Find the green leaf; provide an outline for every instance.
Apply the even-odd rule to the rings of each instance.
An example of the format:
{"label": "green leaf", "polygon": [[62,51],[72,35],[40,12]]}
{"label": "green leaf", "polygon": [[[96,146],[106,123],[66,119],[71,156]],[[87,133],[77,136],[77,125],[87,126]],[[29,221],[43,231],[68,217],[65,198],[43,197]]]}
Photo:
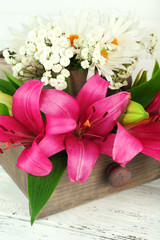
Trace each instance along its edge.
{"label": "green leaf", "polygon": [[9,115],[9,111],[7,106],[5,104],[1,103],[0,104],[0,115]]}
{"label": "green leaf", "polygon": [[140,85],[146,82],[147,82],[147,71],[143,71],[138,83],[138,85]]}
{"label": "green leaf", "polygon": [[20,80],[14,77],[10,74],[6,72],[3,70],[2,70],[7,78],[8,80],[12,85],[13,86],[17,89],[24,84],[23,83],[21,80]]}
{"label": "green leaf", "polygon": [[159,69],[148,82],[142,84],[136,87],[129,89],[128,92],[131,92],[132,95],[131,99],[136,102],[140,103],[143,107],[145,107],[153,100],[157,93],[160,89],[160,69]]}
{"label": "green leaf", "polygon": [[140,70],[137,75],[133,85],[132,88],[136,87],[138,84],[142,70]]}
{"label": "green leaf", "polygon": [[153,69],[152,76],[155,74],[160,67],[158,62],[159,61],[155,60],[155,64]]}
{"label": "green leaf", "polygon": [[11,85],[8,81],[1,79],[0,80],[0,91],[2,92],[10,95],[13,96],[13,95],[16,91],[16,88]]}
{"label": "green leaf", "polygon": [[56,188],[62,176],[67,165],[67,156],[65,151],[63,151],[55,155],[50,158],[53,164],[53,168],[52,172],[48,175],[44,177],[39,177],[28,174],[28,193],[30,205],[31,223],[32,226],[36,218],[42,209],[49,199]]}
{"label": "green leaf", "polygon": [[133,88],[142,84],[146,82],[147,82],[147,71],[143,71],[142,73],[142,69],[137,75],[137,76],[132,87]]}

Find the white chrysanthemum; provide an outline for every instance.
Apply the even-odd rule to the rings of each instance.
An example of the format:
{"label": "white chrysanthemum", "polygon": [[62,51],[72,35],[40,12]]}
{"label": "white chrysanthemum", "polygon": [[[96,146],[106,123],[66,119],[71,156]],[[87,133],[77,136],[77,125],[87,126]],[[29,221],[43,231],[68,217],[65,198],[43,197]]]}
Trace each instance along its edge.
{"label": "white chrysanthemum", "polygon": [[68,78],[70,76],[70,72],[66,69],[62,69],[61,74],[66,78]]}
{"label": "white chrysanthemum", "polygon": [[90,31],[92,30],[93,24],[89,15],[88,12],[80,11],[74,16],[69,16],[64,13],[61,13],[59,16],[59,23],[62,30],[66,35],[70,41],[71,46],[74,47],[75,47],[74,42],[74,40],[79,38],[80,35],[84,35]]}

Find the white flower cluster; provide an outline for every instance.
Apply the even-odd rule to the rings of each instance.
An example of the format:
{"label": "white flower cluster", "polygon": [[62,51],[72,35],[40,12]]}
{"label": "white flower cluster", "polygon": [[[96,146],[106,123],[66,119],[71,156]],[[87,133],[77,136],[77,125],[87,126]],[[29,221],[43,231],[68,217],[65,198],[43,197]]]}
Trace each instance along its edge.
{"label": "white flower cluster", "polygon": [[127,84],[126,77],[130,77],[143,49],[151,55],[153,54],[157,41],[156,35],[154,33],[138,28],[138,21],[130,14],[126,16],[110,14],[108,15],[99,15],[98,23],[94,22],[87,12],[81,12],[76,16],[68,16],[64,14],[59,16],[59,25],[49,22],[32,24],[23,40],[19,39],[20,44],[18,46],[14,43],[8,50],[4,50],[3,54],[6,60],[6,62],[12,65],[14,76],[24,79],[35,78],[40,78],[45,85],[49,84],[53,87],[60,90],[67,88],[67,80],[70,75],[70,71],[71,67],[76,67],[88,70],[88,78],[97,73],[110,81],[110,88],[117,89]]}
{"label": "white flower cluster", "polygon": [[13,65],[12,70],[15,77],[29,78],[32,76],[33,78],[37,77],[41,77],[41,81],[46,85],[49,84],[59,90],[64,90],[67,86],[66,79],[71,75],[67,68],[70,64],[70,59],[73,57],[75,48],[71,47],[69,39],[65,35],[60,27],[53,24],[49,23],[46,25],[40,25],[36,28],[28,32],[26,40],[24,45],[20,46],[17,52],[11,49],[2,51],[5,58],[6,62]]}

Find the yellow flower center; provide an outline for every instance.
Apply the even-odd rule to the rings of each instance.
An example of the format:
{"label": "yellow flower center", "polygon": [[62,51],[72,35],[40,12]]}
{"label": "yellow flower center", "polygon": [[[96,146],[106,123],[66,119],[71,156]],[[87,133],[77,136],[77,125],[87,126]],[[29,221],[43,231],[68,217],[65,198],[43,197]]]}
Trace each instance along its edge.
{"label": "yellow flower center", "polygon": [[101,56],[103,56],[106,60],[107,58],[107,56],[108,54],[105,48],[103,48],[101,52]]}
{"label": "yellow flower center", "polygon": [[90,120],[86,120],[86,121],[83,125],[86,127],[91,127],[91,125],[89,121]]}
{"label": "yellow flower center", "polygon": [[71,46],[75,48],[76,49],[78,47],[74,46],[74,40],[79,38],[79,36],[77,35],[73,35],[75,34],[71,35],[67,38],[70,40]]}

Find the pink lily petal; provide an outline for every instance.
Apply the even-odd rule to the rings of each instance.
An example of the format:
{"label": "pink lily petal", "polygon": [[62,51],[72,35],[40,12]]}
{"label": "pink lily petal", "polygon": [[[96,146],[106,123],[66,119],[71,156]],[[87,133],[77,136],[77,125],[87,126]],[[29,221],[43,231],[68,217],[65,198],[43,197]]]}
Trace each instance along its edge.
{"label": "pink lily petal", "polygon": [[39,133],[43,133],[44,131],[44,127],[42,118],[40,113],[39,100],[41,92],[41,90],[44,84],[41,81],[37,80],[30,80],[32,81],[25,82],[16,92],[13,97],[13,105],[12,109],[13,115],[18,121],[24,124],[29,131],[36,135]]}
{"label": "pink lily petal", "polygon": [[6,116],[0,115],[0,142],[14,141],[20,139],[20,140],[27,139],[33,139],[33,138],[30,132],[20,123],[17,120],[10,116]]}
{"label": "pink lily petal", "polygon": [[113,160],[119,163],[121,163],[125,166],[128,162],[140,152],[142,151],[143,147],[143,146],[139,140],[126,131],[120,123],[117,123],[118,128],[117,133],[115,139],[113,150]]}
{"label": "pink lily petal", "polygon": [[95,102],[100,100],[106,97],[107,92],[109,84],[109,82],[100,77],[98,74],[96,74],[87,81],[78,94],[76,99],[77,99],[78,102],[80,107],[80,114],[82,114],[87,107]]}
{"label": "pink lily petal", "polygon": [[18,159],[17,163],[17,167],[18,167],[22,170],[30,174],[37,176],[45,176],[49,174],[52,170],[53,166],[52,167],[52,163],[47,157],[41,150],[37,144],[37,139],[38,141],[39,136],[38,136],[33,143],[32,146],[26,147],[21,154]]}
{"label": "pink lily petal", "polygon": [[59,117],[65,117],[72,118],[76,120],[78,119],[79,113],[79,107],[77,101],[73,97],[68,94],[64,92],[53,89],[51,90],[46,90],[42,91],[40,99],[40,107],[41,109],[45,114],[52,115]]}
{"label": "pink lily petal", "polygon": [[146,107],[146,111],[152,115],[157,114],[159,114],[160,112],[160,92],[159,90],[156,96],[152,102]]}
{"label": "pink lily petal", "polygon": [[157,150],[149,148],[144,147],[144,149],[142,151],[143,154],[147,155],[156,159],[159,161],[160,161],[160,150]]}
{"label": "pink lily petal", "polygon": [[147,123],[144,122],[143,124],[136,126],[131,129],[129,129],[129,132],[133,135],[138,138],[144,137],[144,138],[148,137],[152,138],[153,135],[155,139],[156,138],[159,138],[160,134],[159,132],[160,128],[160,121],[152,122],[147,122],[147,119],[146,121]]}
{"label": "pink lily petal", "polygon": [[68,171],[69,177],[72,182],[82,182],[86,181],[90,174],[92,169],[94,166],[99,155],[99,148],[97,144],[93,142],[86,138],[84,138],[81,140],[73,135],[75,134],[71,134],[67,136],[66,135],[65,141],[66,149],[68,156]]}
{"label": "pink lily petal", "polygon": [[101,141],[103,140],[96,141],[97,144],[98,142],[100,149],[100,153],[110,155],[108,156],[112,156],[112,154],[115,138],[116,134],[111,133],[111,134],[108,135],[105,140]]}
{"label": "pink lily petal", "polygon": [[83,115],[82,118],[82,122],[86,121],[86,119],[89,119],[91,126],[87,131],[89,133],[93,133],[97,135],[104,136],[105,136],[112,130],[115,124],[115,122],[120,116],[128,104],[130,99],[130,93],[124,92],[120,92],[97,102],[96,102],[88,107],[86,111]]}
{"label": "pink lily petal", "polygon": [[49,157],[59,152],[60,152],[65,149],[64,142],[64,137],[66,136],[62,135],[47,135],[39,142],[38,146],[39,148],[43,153],[43,155],[44,153],[46,157]]}
{"label": "pink lily petal", "polygon": [[60,117],[50,115],[46,115],[46,123],[47,121],[46,128],[46,133],[47,135],[56,134],[66,133],[71,131],[75,129],[77,124],[77,122],[73,119],[72,118]]}

